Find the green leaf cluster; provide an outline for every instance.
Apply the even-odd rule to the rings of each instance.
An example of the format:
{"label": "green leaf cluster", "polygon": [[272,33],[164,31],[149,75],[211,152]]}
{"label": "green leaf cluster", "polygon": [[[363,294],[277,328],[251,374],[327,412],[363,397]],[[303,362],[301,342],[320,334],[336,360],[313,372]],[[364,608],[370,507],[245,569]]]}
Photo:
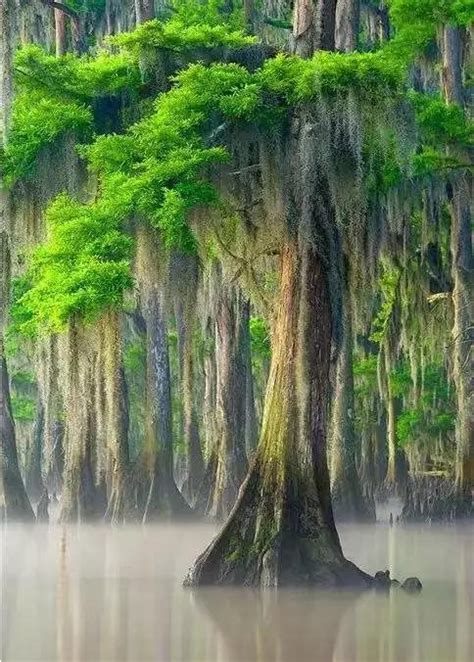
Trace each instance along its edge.
{"label": "green leaf cluster", "polygon": [[68,320],[73,317],[87,321],[95,320],[105,308],[121,306],[124,290],[131,287],[130,262],[132,251],[132,239],[121,231],[121,223],[127,214],[127,208],[105,198],[95,205],[83,206],[64,194],[57,197],[48,210],[46,219],[48,231],[48,240],[33,251],[27,273],[15,282],[12,310],[13,332],[34,336],[40,333],[53,333],[62,331]]}
{"label": "green leaf cluster", "polygon": [[190,24],[179,17],[174,17],[166,22],[155,19],[143,23],[130,33],[122,33],[109,38],[107,43],[126,49],[132,53],[140,55],[153,49],[172,51],[178,53],[198,49],[210,49],[219,47],[240,48],[256,43],[256,38],[244,34],[243,30],[229,30],[228,25],[211,25],[201,19],[198,23]]}
{"label": "green leaf cluster", "polygon": [[67,133],[73,133],[81,140],[91,133],[93,121],[91,110],[81,103],[46,96],[39,92],[33,93],[23,92],[16,97],[12,112],[11,125],[11,130],[7,144],[0,154],[0,166],[2,180],[6,186],[10,186],[17,180],[28,177],[33,171],[38,155],[45,146],[53,144],[58,138]]}

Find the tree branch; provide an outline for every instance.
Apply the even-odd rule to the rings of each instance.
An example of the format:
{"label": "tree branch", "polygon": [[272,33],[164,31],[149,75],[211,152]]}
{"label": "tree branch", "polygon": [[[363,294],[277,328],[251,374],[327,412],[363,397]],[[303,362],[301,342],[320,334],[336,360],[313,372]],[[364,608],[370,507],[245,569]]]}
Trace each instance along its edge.
{"label": "tree branch", "polygon": [[43,4],[57,10],[61,11],[70,17],[76,20],[79,18],[79,14],[74,10],[66,5],[62,3],[57,2],[54,0],[40,0]]}

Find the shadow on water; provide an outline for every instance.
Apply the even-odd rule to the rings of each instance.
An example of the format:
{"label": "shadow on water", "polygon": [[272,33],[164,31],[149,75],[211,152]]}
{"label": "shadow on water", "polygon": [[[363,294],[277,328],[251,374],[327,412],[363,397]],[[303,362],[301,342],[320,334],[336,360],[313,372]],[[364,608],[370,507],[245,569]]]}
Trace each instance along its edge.
{"label": "shadow on water", "polygon": [[279,662],[379,661],[468,662],[474,659],[474,591],[473,528],[464,527],[341,526],[341,539],[348,556],[369,572],[386,567],[398,578],[420,573],[425,589],[416,597],[397,590],[388,595],[372,592],[359,593],[285,589],[278,592],[219,588],[192,590],[181,587],[186,570],[214,533],[212,525],[161,525],[141,527],[78,526],[10,526],[2,531],[2,660],[82,662],[126,660],[137,662],[148,660],[166,661]]}

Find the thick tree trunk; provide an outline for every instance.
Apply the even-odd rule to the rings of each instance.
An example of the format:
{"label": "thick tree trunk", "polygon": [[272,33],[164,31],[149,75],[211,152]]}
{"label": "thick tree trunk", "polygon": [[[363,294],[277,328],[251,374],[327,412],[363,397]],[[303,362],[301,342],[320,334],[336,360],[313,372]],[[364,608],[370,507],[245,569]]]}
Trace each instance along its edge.
{"label": "thick tree trunk", "polygon": [[375,507],[373,501],[368,501],[363,495],[361,485],[357,471],[354,420],[355,411],[354,402],[354,384],[352,366],[352,326],[348,292],[346,290],[342,324],[343,330],[342,342],[336,364],[336,371],[332,407],[331,441],[330,454],[331,491],[334,511],[338,519],[375,520]]}
{"label": "thick tree trunk", "polygon": [[226,518],[235,503],[239,488],[245,476],[247,465],[245,450],[246,384],[243,344],[244,337],[243,326],[249,320],[242,317],[242,295],[233,288],[228,290],[224,285],[217,304],[216,317],[216,360],[217,370],[216,413],[216,444],[212,450],[206,471],[206,475],[196,501],[196,506],[198,510],[219,519]]}
{"label": "thick tree trunk", "polygon": [[335,45],[336,7],[336,0],[296,0],[294,5],[293,20],[293,51],[302,57],[310,57],[316,50],[333,50]]}
{"label": "thick tree trunk", "polygon": [[287,584],[356,585],[366,586],[371,579],[344,558],[334,523],[331,504],[326,456],[326,420],[331,342],[331,315],[327,277],[320,259],[312,247],[298,247],[297,242],[289,242],[282,255],[278,313],[273,336],[273,351],[260,444],[252,467],[240,491],[239,498],[222,530],[196,562],[186,580],[187,585],[224,584],[244,584],[256,586],[279,586]]}
{"label": "thick tree trunk", "polygon": [[360,0],[337,0],[336,11],[335,46],[337,50],[344,52],[351,52],[357,49],[358,38],[360,19]]}
{"label": "thick tree trunk", "polygon": [[[450,186],[451,242],[454,322],[452,331],[453,339],[453,374],[456,391],[457,409],[456,432],[456,486],[459,496],[459,514],[472,511],[472,501],[474,485],[474,400],[472,385],[473,364],[472,355],[472,346],[474,339],[474,259],[472,247],[471,221],[472,175],[468,172],[460,172],[453,179]],[[462,80],[462,40],[459,28],[445,26],[443,36],[443,82],[445,98],[448,103],[463,105],[464,95]],[[457,154],[462,162],[467,160],[465,154]]]}

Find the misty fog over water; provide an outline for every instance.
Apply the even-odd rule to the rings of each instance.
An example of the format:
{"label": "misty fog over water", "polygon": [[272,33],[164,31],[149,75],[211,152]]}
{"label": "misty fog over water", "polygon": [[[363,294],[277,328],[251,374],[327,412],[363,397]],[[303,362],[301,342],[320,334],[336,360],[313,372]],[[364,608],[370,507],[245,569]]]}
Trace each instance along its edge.
{"label": "misty fog over water", "polygon": [[272,660],[290,662],[310,660],[452,661],[467,662],[474,659],[474,534],[472,526],[408,526],[380,524],[363,526],[340,525],[340,534],[346,556],[368,572],[388,568],[395,579],[417,574],[423,582],[422,594],[412,595],[393,589],[390,594],[284,590],[277,592],[219,588],[193,590],[182,588],[183,577],[197,554],[204,549],[216,528],[209,524],[111,527],[107,525],[67,527],[10,525],[2,529],[2,660],[66,660],[94,662],[99,660],[228,661]]}

